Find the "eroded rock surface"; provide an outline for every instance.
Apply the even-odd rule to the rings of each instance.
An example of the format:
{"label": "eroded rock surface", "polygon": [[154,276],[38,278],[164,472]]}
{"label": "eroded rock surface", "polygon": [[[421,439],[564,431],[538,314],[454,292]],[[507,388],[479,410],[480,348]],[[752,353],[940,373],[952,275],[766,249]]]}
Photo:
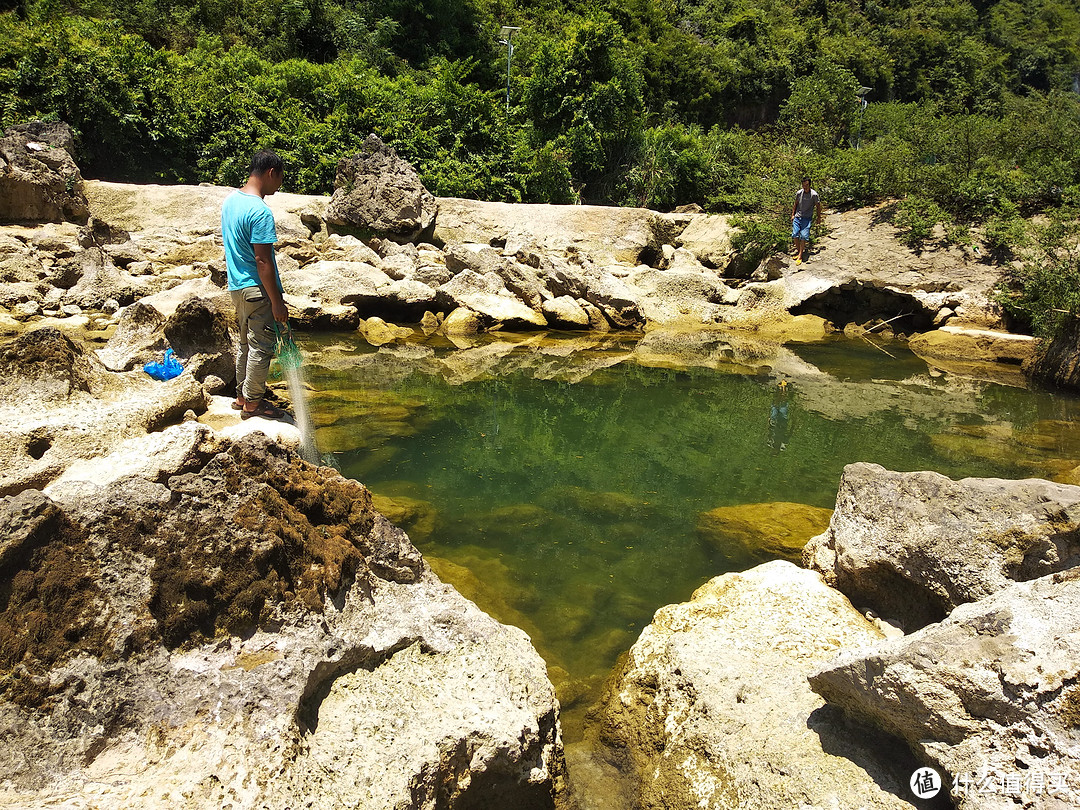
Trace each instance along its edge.
{"label": "eroded rock surface", "polygon": [[810,690],[805,678],[842,649],[863,647],[881,640],[882,635],[817,575],[780,560],[742,573],[719,576],[697,590],[690,602],[661,608],[640,637],[614,681],[600,716],[600,740],[607,745],[609,757],[635,775],[637,789],[615,806],[654,808],[830,808],[910,808],[903,796],[911,770],[897,746],[871,733],[850,728]]}
{"label": "eroded rock surface", "polygon": [[958,606],[946,620],[903,638],[883,643],[870,653],[847,652],[809,677],[814,690],[850,714],[900,737],[945,776],[946,788],[956,779],[952,796],[958,810],[988,810],[1024,808],[1063,808],[1080,806],[1080,760],[1077,755],[1080,723],[1080,691],[1075,678],[1080,666],[1080,573],[1076,569],[1013,585],[977,602]]}
{"label": "eroded rock surface", "polygon": [[386,237],[401,242],[417,241],[432,230],[439,208],[438,203],[423,185],[413,168],[372,133],[364,142],[359,153],[339,160],[334,195],[326,211],[327,222],[334,225],[360,229],[368,235]]}
{"label": "eroded rock surface", "polygon": [[859,463],[845,467],[829,529],[808,544],[803,553],[804,565],[823,574],[827,582],[846,594],[859,608],[871,608],[884,617],[898,620],[908,632],[945,618],[957,605],[978,600],[1017,581],[1027,581],[1080,564],[1080,488],[1041,480],[964,479],[958,482],[934,472],[896,473],[873,464]]}
{"label": "eroded rock surface", "polygon": [[337,807],[344,800],[379,807],[551,807],[560,765],[557,707],[541,661],[522,632],[497,624],[433,576],[407,537],[373,509],[367,489],[330,469],[312,466],[256,434],[235,443],[204,436],[149,475],[145,469],[101,484],[74,478],[51,487],[49,497],[33,489],[0,501],[2,571],[12,587],[0,618],[5,678],[0,683],[0,716],[7,731],[0,759],[0,797],[7,808],[92,802],[95,807],[294,807],[302,800],[316,807]]}
{"label": "eroded rock surface", "polygon": [[198,413],[206,410],[207,396],[198,380],[188,373],[166,382],[154,381],[139,369],[126,375],[109,374],[95,355],[54,328],[43,328],[28,332],[0,347],[0,457],[6,461],[0,468],[0,494],[14,494],[31,487],[44,487],[77,460],[105,455],[122,442],[179,421],[188,410]]}
{"label": "eroded rock surface", "polygon": [[0,222],[58,222],[66,220],[85,223],[89,214],[81,173],[74,160],[74,142],[70,127],[59,122],[32,121],[7,128],[0,142]]}

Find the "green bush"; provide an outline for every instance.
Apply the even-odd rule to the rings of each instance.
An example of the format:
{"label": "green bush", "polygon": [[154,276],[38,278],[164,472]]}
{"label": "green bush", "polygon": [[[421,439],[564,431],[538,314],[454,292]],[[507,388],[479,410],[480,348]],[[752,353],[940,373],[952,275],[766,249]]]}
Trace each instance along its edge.
{"label": "green bush", "polygon": [[915,250],[921,250],[933,236],[935,227],[947,219],[944,211],[933,201],[924,197],[912,195],[901,201],[895,224],[900,228],[900,240]]}

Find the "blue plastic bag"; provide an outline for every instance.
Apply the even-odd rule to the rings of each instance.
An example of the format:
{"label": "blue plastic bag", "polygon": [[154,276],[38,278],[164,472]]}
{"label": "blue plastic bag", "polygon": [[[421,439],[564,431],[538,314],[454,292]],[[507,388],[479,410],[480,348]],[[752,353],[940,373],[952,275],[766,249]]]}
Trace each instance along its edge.
{"label": "blue plastic bag", "polygon": [[165,351],[163,362],[151,362],[144,365],[144,371],[154,379],[163,381],[172,379],[180,375],[183,371],[183,367],[175,357],[172,348]]}

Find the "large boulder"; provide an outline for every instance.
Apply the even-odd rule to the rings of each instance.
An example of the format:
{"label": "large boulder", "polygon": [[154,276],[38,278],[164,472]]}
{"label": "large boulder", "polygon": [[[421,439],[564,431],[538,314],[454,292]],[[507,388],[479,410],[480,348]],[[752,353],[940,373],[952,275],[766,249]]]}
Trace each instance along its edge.
{"label": "large boulder", "polygon": [[7,734],[0,756],[0,803],[9,808],[91,804],[99,808],[176,806],[249,808],[312,806],[552,808],[561,761],[557,705],[542,662],[523,632],[498,624],[434,577],[407,537],[374,510],[368,490],[328,468],[314,467],[255,433],[240,442],[191,445],[161,468],[97,483],[79,480],[0,501],[0,570],[9,596],[0,615],[0,719]]}
{"label": "large boulder", "polygon": [[638,307],[648,322],[663,324],[686,322],[693,324],[711,323],[719,319],[723,300],[728,289],[714,274],[673,270],[662,271],[649,268],[633,272],[626,278],[627,282],[639,290]]}
{"label": "large boulder", "polygon": [[48,402],[68,399],[76,391],[88,392],[98,387],[100,371],[85,354],[81,347],[56,328],[46,327],[27,332],[0,347],[0,402],[18,407],[23,401]]}
{"label": "large boulder", "polygon": [[642,292],[606,270],[598,268],[591,264],[572,264],[568,262],[556,262],[549,273],[548,283],[556,297],[567,295],[573,298],[586,301],[601,311],[610,324],[618,328],[638,327],[644,325],[645,319],[638,304]]}
{"label": "large boulder", "polygon": [[904,739],[921,758],[941,772],[958,810],[1002,810],[1076,807],[1080,775],[1077,740],[1080,723],[1080,688],[1075,681],[1080,665],[1080,571],[1075,569],[1011,586],[977,602],[957,607],[947,619],[906,637],[885,642],[871,652],[847,652],[809,677],[814,690],[850,715]]}
{"label": "large boulder", "polygon": [[320,260],[299,267],[281,270],[280,277],[290,313],[301,327],[355,328],[361,317],[355,304],[380,299],[382,292],[395,281],[381,270],[365,262]]}
{"label": "large boulder", "polygon": [[743,573],[719,576],[697,590],[689,603],[662,607],[634,645],[613,681],[600,715],[600,738],[613,765],[630,772],[634,791],[616,804],[625,807],[783,810],[799,807],[846,808],[910,808],[902,797],[911,768],[879,735],[851,728],[810,689],[805,678],[844,649],[865,647],[880,641],[883,636],[838,593],[826,586],[818,575],[777,560]]}
{"label": "large boulder", "polygon": [[882,616],[898,620],[908,632],[944,618],[959,604],[977,601],[1014,582],[1030,580],[1080,564],[1080,487],[1035,480],[969,479],[954,481],[935,472],[894,473],[874,464],[858,463],[845,466],[829,528],[805,546],[803,564],[822,573],[828,583],[845,593],[857,606],[871,608]]}
{"label": "large boulder", "polygon": [[633,266],[659,256],[661,245],[677,237],[690,218],[661,214],[643,209],[590,205],[561,205],[517,204],[441,197],[435,236],[442,243],[468,242],[490,244],[505,243],[511,255],[517,253],[517,246],[530,245],[539,253],[557,257],[581,254],[603,265],[616,263]]}
{"label": "large boulder", "polygon": [[0,222],[58,222],[67,220],[82,223],[86,222],[89,213],[81,173],[74,160],[74,140],[70,129],[65,123],[32,121],[9,127],[0,141]]}
{"label": "large boulder", "polygon": [[163,334],[177,357],[182,360],[191,372],[200,380],[212,374],[229,383],[235,377],[235,355],[236,345],[231,332],[231,313],[221,312],[211,299],[194,296],[182,302],[163,325]]}
{"label": "large boulder", "polygon": [[693,217],[677,238],[674,245],[687,249],[704,265],[716,269],[726,269],[736,256],[732,241],[733,236],[738,233],[738,229],[732,225],[728,217],[713,215],[699,215]]}
{"label": "large boulder", "polygon": [[364,142],[359,153],[339,160],[335,182],[335,191],[326,212],[326,220],[329,225],[358,230],[362,235],[388,238],[400,242],[418,242],[431,234],[439,208],[438,203],[423,185],[414,169],[397,155],[396,151],[371,133]]}

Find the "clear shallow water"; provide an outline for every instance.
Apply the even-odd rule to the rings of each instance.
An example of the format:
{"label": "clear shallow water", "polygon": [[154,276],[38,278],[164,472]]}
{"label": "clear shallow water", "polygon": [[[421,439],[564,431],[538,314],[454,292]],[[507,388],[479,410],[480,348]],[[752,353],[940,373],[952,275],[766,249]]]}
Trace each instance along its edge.
{"label": "clear shallow water", "polygon": [[596,698],[618,655],[628,649],[659,606],[688,599],[695,587],[721,573],[748,568],[770,555],[703,542],[696,529],[700,514],[717,507],[782,501],[832,508],[844,464],[867,460],[895,470],[932,469],[951,476],[1049,477],[1080,465],[1079,401],[1069,397],[985,382],[930,369],[900,344],[886,344],[890,356],[862,341],[840,340],[785,349],[716,333],[650,335],[580,338],[563,335],[490,336],[459,347],[437,337],[376,349],[357,337],[309,337],[302,342],[316,442],[346,474],[365,483],[443,577],[500,620],[525,628],[546,660],[564,706],[564,730],[571,741],[580,730],[581,712]]}

